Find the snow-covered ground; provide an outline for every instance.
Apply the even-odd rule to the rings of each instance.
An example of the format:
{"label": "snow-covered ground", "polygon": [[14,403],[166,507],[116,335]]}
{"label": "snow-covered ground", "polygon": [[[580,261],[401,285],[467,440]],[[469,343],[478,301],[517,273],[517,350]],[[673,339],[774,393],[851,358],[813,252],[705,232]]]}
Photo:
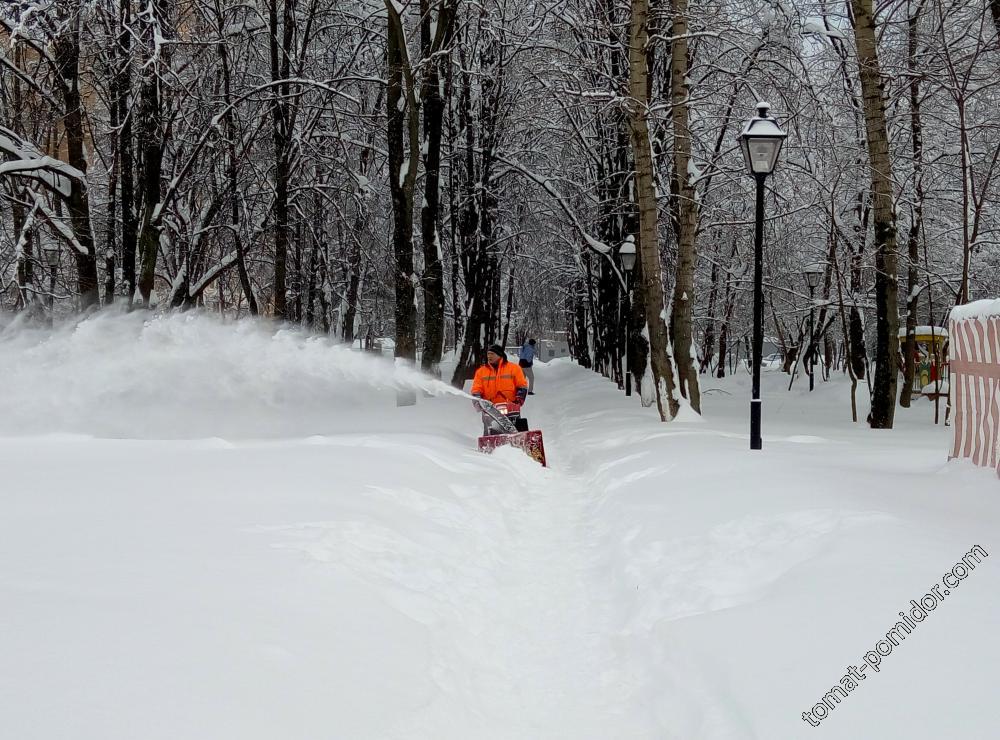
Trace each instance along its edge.
{"label": "snow-covered ground", "polygon": [[[878,432],[851,423],[847,384],[838,378],[809,394],[803,378],[787,393],[785,374],[765,374],[764,451],[747,450],[748,377],[705,382],[705,420],[665,424],[597,375],[562,360],[539,366],[527,416],[545,435],[549,469],[508,448],[487,457],[474,451],[478,422],[467,398],[380,359],[287,331],[190,315],[155,319],[111,314],[51,333],[7,327],[0,334],[0,731],[3,740],[194,740],[418,738],[587,739],[993,738],[1000,719],[992,682],[1000,651],[996,627],[1000,606],[1000,483],[993,472],[946,460],[950,430],[935,424],[927,401],[897,412],[897,430]],[[885,642],[886,632],[977,544],[988,553],[897,646]],[[852,667],[865,677],[812,727],[804,717]],[[418,405],[396,409],[394,388],[419,389]]]}

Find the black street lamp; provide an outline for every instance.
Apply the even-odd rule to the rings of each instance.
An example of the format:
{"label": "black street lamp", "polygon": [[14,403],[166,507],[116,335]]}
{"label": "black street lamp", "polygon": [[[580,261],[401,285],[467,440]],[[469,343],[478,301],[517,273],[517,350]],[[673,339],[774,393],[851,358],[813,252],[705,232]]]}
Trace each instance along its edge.
{"label": "black street lamp", "polygon": [[634,268],[636,259],[636,249],[633,235],[628,235],[619,249],[619,255],[624,273],[626,294],[625,345],[625,396],[631,396],[632,389],[631,376],[629,365],[631,341],[632,290],[631,285],[632,272]]}
{"label": "black street lamp", "polygon": [[810,293],[810,316],[809,333],[810,339],[808,351],[808,361],[809,389],[811,393],[814,388],[814,376],[816,361],[816,342],[814,322],[814,310],[815,306],[814,295],[814,291],[818,286],[823,274],[823,267],[819,265],[810,265],[804,269],[803,274]]}
{"label": "black street lamp", "polygon": [[48,305],[50,316],[53,310],[58,265],[59,265],[59,246],[51,243],[44,247],[47,265],[49,269],[49,288]]}
{"label": "black street lamp", "polygon": [[762,280],[763,258],[763,232],[764,184],[767,176],[773,172],[782,144],[787,135],[768,114],[770,107],[769,103],[759,102],[757,106],[757,115],[748,121],[739,137],[740,144],[749,174],[755,178],[756,186],[754,277],[754,301],[752,359],[753,367],[752,394],[750,410],[750,447],[754,450],[762,449],[761,426],[760,372],[762,360],[763,330],[763,289]]}

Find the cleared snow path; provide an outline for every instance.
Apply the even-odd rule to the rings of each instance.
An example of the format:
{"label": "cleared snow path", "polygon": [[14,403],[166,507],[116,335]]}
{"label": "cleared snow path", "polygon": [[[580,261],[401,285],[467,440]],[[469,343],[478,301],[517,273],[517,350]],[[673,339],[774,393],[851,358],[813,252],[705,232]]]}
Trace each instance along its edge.
{"label": "cleared snow path", "polygon": [[[486,485],[479,495],[496,496],[502,506],[508,538],[492,563],[489,586],[468,581],[469,590],[454,595],[462,607],[441,623],[431,672],[444,693],[416,719],[408,719],[400,737],[471,736],[489,738],[567,738],[652,737],[656,734],[635,715],[630,687],[634,678],[624,674],[614,641],[607,585],[598,574],[596,544],[590,512],[593,500],[580,480],[564,474],[558,430],[546,430],[548,452],[557,462],[545,472],[517,452],[505,450],[496,455],[510,468],[510,475]],[[467,728],[450,735],[447,728]],[[464,709],[466,717],[454,716]]]}
{"label": "cleared snow path", "polygon": [[[428,703],[379,736],[406,738],[635,738],[665,737],[652,715],[641,710],[636,685],[644,676],[630,669],[617,641],[622,616],[614,607],[594,514],[595,494],[585,475],[571,470],[570,449],[556,425],[546,425],[545,403],[531,403],[533,426],[544,428],[552,467],[543,469],[518,451],[505,447],[486,459],[475,456],[467,467],[436,457],[434,463],[453,475],[468,467],[479,469],[476,484],[441,482],[456,497],[453,505],[410,489],[378,489],[398,505],[417,510],[451,533],[446,537],[409,540],[407,534],[358,525],[310,523],[279,529],[292,538],[275,544],[280,549],[300,550],[320,562],[349,570],[369,583],[380,584],[379,592],[397,608],[429,627],[428,675],[436,686]],[[384,443],[370,439],[369,445],[382,448]]]}

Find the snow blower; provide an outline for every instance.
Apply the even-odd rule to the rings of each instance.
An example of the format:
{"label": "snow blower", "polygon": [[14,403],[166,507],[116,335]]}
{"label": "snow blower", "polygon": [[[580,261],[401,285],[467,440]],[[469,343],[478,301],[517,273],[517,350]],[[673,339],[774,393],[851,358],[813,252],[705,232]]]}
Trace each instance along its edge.
{"label": "snow blower", "polygon": [[521,416],[521,405],[514,403],[500,403],[495,405],[485,400],[479,400],[479,409],[482,414],[484,429],[483,436],[478,437],[478,449],[483,452],[491,452],[498,447],[507,445],[519,448],[543,466],[547,466],[541,430],[529,430],[527,420]]}

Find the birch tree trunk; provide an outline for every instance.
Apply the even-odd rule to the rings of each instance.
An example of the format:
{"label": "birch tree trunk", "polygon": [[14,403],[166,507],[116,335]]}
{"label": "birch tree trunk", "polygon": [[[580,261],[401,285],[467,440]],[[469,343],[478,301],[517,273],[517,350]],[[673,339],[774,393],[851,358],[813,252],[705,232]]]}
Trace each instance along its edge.
{"label": "birch tree trunk", "polygon": [[695,190],[691,182],[690,168],[692,144],[689,124],[688,45],[688,0],[671,0],[673,22],[670,65],[674,167],[675,225],[678,249],[670,325],[673,356],[677,364],[677,380],[680,393],[688,399],[693,409],[700,414],[700,392],[697,366],[693,354],[692,307],[694,303],[695,243],[697,223],[697,206]]}
{"label": "birch tree trunk", "polygon": [[892,170],[889,156],[885,104],[875,32],[872,0],[850,0],[855,18],[855,38],[859,62],[867,142],[872,181],[875,254],[876,328],[876,365],[869,422],[872,428],[892,428],[895,408],[898,364],[896,346],[898,333],[896,227],[892,196]]}
{"label": "birch tree trunk", "polygon": [[668,339],[665,321],[658,235],[658,210],[654,185],[652,153],[649,137],[648,118],[648,77],[646,51],[648,39],[649,0],[631,0],[630,40],[629,45],[629,119],[632,147],[634,155],[639,221],[638,245],[642,280],[637,287],[643,294],[649,343],[649,357],[655,390],[655,397],[661,420],[666,421],[675,417],[679,407],[674,394],[675,385],[672,365],[668,352]]}

